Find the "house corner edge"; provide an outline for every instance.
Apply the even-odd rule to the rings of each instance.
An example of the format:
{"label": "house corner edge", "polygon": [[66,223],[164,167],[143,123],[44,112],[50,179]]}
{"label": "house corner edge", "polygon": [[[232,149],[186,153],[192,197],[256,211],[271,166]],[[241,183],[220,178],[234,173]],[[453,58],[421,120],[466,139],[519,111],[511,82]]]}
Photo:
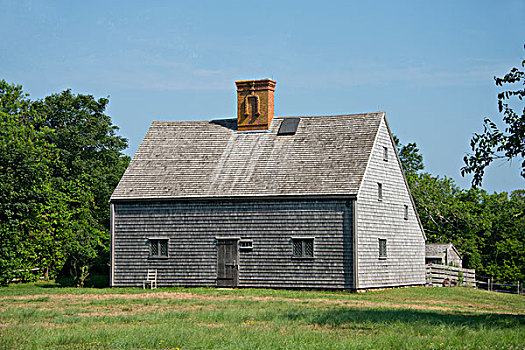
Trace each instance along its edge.
{"label": "house corner edge", "polygon": [[354,199],[352,208],[353,210],[353,243],[354,247],[353,252],[353,272],[354,276],[353,280],[354,284],[353,288],[357,291],[359,288],[358,262],[358,227],[357,222],[358,218],[357,214],[358,214],[357,208],[358,202],[357,204],[357,199],[358,198]]}
{"label": "house corner edge", "polygon": [[115,232],[115,214],[114,203],[110,201],[110,258],[109,265],[110,263],[109,285],[110,287],[114,287],[114,271],[115,263],[114,265],[115,255],[115,236],[114,238]]}

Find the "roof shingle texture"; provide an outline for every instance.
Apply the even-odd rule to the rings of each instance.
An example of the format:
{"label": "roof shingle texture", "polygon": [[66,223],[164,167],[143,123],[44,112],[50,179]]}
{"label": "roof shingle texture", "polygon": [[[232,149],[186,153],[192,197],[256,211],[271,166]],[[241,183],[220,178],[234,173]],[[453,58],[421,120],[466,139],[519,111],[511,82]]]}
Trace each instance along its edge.
{"label": "roof shingle texture", "polygon": [[445,250],[449,248],[451,245],[451,243],[426,243],[426,257],[442,257],[444,254]]}
{"label": "roof shingle texture", "polygon": [[154,121],[110,199],[151,199],[174,198],[269,196],[294,195],[356,195],[381,121],[385,112],[372,113],[336,116],[302,117],[295,136],[278,136],[277,132],[284,117],[274,117],[268,132],[237,132],[235,119],[207,121]]}

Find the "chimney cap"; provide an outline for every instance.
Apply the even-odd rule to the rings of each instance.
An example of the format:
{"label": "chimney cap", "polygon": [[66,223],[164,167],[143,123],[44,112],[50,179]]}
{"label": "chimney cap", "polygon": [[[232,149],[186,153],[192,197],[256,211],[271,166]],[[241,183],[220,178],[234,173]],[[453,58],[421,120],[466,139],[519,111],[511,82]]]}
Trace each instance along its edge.
{"label": "chimney cap", "polygon": [[276,81],[269,79],[260,79],[256,80],[240,80],[235,82],[238,88],[253,85],[257,87],[265,87],[265,88],[274,90],[276,85]]}

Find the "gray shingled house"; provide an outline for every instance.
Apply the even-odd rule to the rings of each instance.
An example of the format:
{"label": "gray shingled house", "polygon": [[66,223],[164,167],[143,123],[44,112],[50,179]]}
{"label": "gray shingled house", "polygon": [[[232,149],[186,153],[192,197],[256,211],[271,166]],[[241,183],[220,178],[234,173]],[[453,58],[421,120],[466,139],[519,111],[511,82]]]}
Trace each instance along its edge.
{"label": "gray shingled house", "polygon": [[274,82],[270,80],[237,81],[238,108],[237,119],[202,121],[157,121],[152,124],[111,198],[111,286],[141,286],[148,269],[157,269],[159,286],[203,286],[356,289],[425,284],[425,237],[408,188],[384,112],[329,116],[273,117]]}
{"label": "gray shingled house", "polygon": [[458,267],[462,267],[462,257],[458,251],[452,243],[426,243],[426,264],[435,264],[452,265]]}

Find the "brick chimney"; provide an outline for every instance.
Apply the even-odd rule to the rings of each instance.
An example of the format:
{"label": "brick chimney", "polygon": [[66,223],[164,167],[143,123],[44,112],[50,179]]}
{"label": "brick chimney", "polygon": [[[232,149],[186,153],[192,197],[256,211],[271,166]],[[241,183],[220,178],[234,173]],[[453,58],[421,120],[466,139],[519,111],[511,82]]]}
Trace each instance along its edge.
{"label": "brick chimney", "polygon": [[255,80],[236,81],[237,89],[237,131],[263,130],[268,130],[270,124],[274,115],[274,94],[276,82],[269,79]]}

